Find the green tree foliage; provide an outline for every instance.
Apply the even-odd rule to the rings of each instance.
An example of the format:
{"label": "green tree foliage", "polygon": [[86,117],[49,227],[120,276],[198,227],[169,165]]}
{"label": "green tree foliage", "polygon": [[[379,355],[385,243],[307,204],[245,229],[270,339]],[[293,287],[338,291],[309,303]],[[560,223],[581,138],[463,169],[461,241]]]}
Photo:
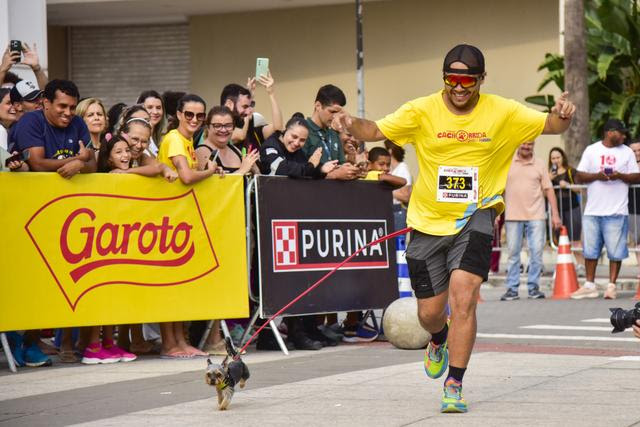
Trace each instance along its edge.
{"label": "green tree foliage", "polygon": [[[588,80],[590,119],[590,130],[594,139],[599,139],[605,121],[610,118],[616,118],[625,121],[633,138],[640,136],[640,33],[639,0],[585,0],[585,15],[587,32]],[[548,53],[537,71],[546,70],[547,72],[538,88],[538,93],[551,83],[555,84],[560,90],[564,90],[564,58],[560,55]],[[554,96],[538,94],[526,98],[527,102],[550,109],[554,103]]]}

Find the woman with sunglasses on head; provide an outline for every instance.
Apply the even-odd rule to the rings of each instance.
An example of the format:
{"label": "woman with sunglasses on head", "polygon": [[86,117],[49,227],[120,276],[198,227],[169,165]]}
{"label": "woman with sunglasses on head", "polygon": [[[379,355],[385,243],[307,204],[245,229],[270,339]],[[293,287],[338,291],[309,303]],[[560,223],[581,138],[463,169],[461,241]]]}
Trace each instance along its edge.
{"label": "woman with sunglasses on head", "polygon": [[[198,182],[211,176],[216,172],[215,163],[208,159],[204,169],[198,171],[198,163],[193,145],[193,135],[200,128],[206,117],[206,104],[202,98],[193,94],[188,94],[179,99],[176,113],[177,123],[177,128],[170,130],[162,140],[158,154],[158,160],[177,172],[182,183],[188,185]],[[160,324],[162,340],[161,358],[191,358],[197,356],[207,356],[207,354],[191,346],[186,342],[183,330],[183,322],[169,322]]]}
{"label": "woman with sunglasses on head", "polygon": [[[577,170],[569,165],[567,157],[564,151],[559,147],[553,147],[549,153],[548,165],[550,177],[554,187],[561,187],[555,191],[558,202],[558,207],[563,225],[567,228],[573,248],[581,248],[582,215],[579,197],[580,191],[567,188],[576,183],[574,178],[577,174]],[[584,258],[581,251],[575,251],[574,254],[576,258],[578,272],[584,275]],[[554,237],[557,238],[557,232]]]}
{"label": "woman with sunglasses on head", "polygon": [[157,156],[158,150],[158,145],[162,137],[166,131],[167,123],[164,105],[161,95],[154,90],[148,90],[141,93],[137,99],[137,103],[143,106],[150,115],[150,123],[152,127],[152,135],[149,141],[149,151],[154,157]]}
{"label": "woman with sunglasses on head", "polygon": [[226,173],[248,174],[247,173],[259,174],[259,170],[256,163],[259,158],[259,152],[254,149],[244,155],[236,146],[231,143],[231,137],[234,128],[234,124],[232,112],[227,107],[221,106],[216,106],[210,110],[205,121],[207,136],[197,148],[196,154],[200,170],[207,164],[207,160],[211,160]]}
{"label": "woman with sunglasses on head", "polygon": [[181,181],[188,185],[201,181],[216,173],[215,163],[208,159],[204,166],[199,168],[193,144],[193,135],[202,125],[206,117],[205,109],[206,105],[204,100],[196,95],[188,94],[179,99],[176,115],[177,127],[169,131],[162,140],[158,156],[158,160],[177,172]]}

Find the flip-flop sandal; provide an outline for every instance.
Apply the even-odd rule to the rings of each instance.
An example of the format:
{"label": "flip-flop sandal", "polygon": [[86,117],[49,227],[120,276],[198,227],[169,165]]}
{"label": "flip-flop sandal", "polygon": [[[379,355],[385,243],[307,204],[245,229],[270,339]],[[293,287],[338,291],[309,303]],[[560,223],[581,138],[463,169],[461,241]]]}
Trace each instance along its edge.
{"label": "flip-flop sandal", "polygon": [[161,354],[160,357],[162,359],[190,359],[194,358],[194,355],[189,354],[185,352],[176,352],[172,353],[166,354]]}

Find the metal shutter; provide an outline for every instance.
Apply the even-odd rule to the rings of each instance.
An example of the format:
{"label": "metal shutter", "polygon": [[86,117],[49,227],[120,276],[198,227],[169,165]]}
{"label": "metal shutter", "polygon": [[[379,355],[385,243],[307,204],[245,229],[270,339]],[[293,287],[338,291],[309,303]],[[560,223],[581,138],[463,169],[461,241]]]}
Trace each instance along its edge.
{"label": "metal shutter", "polygon": [[190,48],[187,24],[167,24],[165,25],[141,26],[130,27],[125,26],[71,27],[70,48],[70,76],[78,87],[82,97],[96,97],[101,99],[107,108],[119,101],[132,105],[143,90],[154,89],[161,93],[167,90],[188,91],[190,84]]}

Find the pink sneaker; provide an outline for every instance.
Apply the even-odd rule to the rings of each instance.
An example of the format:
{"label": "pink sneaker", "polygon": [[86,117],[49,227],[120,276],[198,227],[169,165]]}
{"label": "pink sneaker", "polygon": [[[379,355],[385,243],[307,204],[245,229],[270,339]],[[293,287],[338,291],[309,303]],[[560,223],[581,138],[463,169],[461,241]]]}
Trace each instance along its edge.
{"label": "pink sneaker", "polygon": [[104,340],[102,345],[104,350],[119,358],[119,361],[124,362],[129,362],[137,359],[137,355],[126,351],[120,347],[116,346],[113,340]]}
{"label": "pink sneaker", "polygon": [[102,364],[115,363],[120,361],[120,356],[115,355],[105,349],[98,343],[90,343],[84,351],[83,356],[81,363],[86,364]]}

